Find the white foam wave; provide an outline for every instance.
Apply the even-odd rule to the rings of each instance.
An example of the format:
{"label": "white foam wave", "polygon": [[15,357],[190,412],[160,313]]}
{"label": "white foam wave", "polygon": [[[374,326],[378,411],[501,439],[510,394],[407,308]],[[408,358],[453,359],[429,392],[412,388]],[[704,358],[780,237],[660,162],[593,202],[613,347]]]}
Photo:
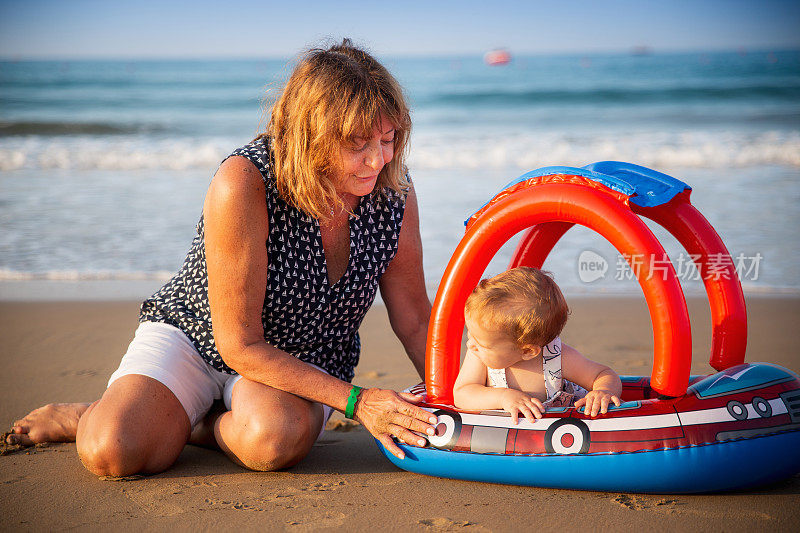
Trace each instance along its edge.
{"label": "white foam wave", "polygon": [[410,155],[411,169],[497,168],[513,168],[530,169],[554,165],[581,166],[594,161],[611,160],[628,161],[655,168],[740,168],[766,165],[800,167],[800,132],[773,132],[760,133],[734,133],[720,134],[715,132],[639,133],[607,135],[578,136],[559,133],[532,134],[454,138],[420,135],[414,139]]}
{"label": "white foam wave", "polygon": [[[593,161],[621,160],[661,169],[684,168],[738,168],[773,165],[800,168],[800,131],[740,132],[693,131],[683,132],[639,132],[608,134],[574,134],[562,132],[484,133],[478,135],[450,130],[418,130],[413,137],[409,165],[416,170],[439,169],[507,168],[531,169],[552,165],[581,166]],[[227,138],[157,138],[142,136],[89,137],[35,137],[5,138],[0,146],[0,172],[25,169],[106,170],[135,170],[146,169],[181,170],[194,168],[215,169],[221,159],[247,140]]]}
{"label": "white foam wave", "polygon": [[164,271],[145,272],[141,271],[89,271],[67,270],[58,270],[39,272],[21,271],[4,268],[0,268],[0,281],[113,281],[168,281],[175,273]]}
{"label": "white foam wave", "polygon": [[220,138],[210,139],[175,138],[167,139],[155,139],[144,137],[79,137],[75,138],[29,137],[21,139],[6,138],[0,146],[0,171],[12,171],[21,169],[106,170],[145,170],[149,169],[182,170],[193,168],[213,168],[236,147],[243,143],[237,140]]}

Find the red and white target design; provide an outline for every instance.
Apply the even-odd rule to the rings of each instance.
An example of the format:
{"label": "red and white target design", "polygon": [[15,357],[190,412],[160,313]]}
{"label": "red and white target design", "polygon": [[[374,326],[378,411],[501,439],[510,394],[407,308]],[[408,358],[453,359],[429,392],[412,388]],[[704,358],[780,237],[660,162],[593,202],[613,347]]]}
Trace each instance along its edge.
{"label": "red and white target design", "polygon": [[565,454],[585,453],[588,451],[590,442],[590,435],[588,427],[583,421],[573,418],[566,418],[553,423],[548,429],[545,434],[545,447],[548,453]]}

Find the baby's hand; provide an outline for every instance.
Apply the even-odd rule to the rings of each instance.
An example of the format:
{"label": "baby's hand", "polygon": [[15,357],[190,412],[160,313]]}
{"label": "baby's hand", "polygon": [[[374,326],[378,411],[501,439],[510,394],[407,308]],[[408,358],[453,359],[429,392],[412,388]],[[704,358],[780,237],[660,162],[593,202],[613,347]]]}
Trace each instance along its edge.
{"label": "baby's hand", "polygon": [[612,402],[617,406],[621,405],[620,399],[606,390],[599,389],[590,391],[585,397],[578,400],[574,404],[576,408],[578,408],[585,405],[585,413],[593,417],[599,413],[606,414],[608,410],[608,406]]}
{"label": "baby's hand", "polygon": [[503,393],[501,404],[503,409],[511,414],[513,424],[517,425],[519,413],[533,423],[537,418],[541,418],[545,409],[541,401],[515,389],[505,389]]}

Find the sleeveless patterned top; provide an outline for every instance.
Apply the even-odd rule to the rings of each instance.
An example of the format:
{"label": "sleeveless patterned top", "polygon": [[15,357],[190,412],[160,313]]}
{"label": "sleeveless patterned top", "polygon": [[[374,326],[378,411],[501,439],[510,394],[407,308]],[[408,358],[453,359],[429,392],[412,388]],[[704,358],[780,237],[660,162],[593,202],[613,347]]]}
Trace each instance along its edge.
{"label": "sleeveless patterned top", "polygon": [[[256,140],[230,154],[245,157],[257,167],[265,184],[269,219],[267,288],[262,314],[265,341],[304,361],[317,365],[339,379],[351,382],[360,354],[359,327],[376,294],[379,279],[395,255],[405,207],[405,196],[390,189],[363,197],[350,218],[350,256],[346,271],[334,285],[329,282],[318,220],[289,205],[279,196],[271,162],[272,152],[269,140]],[[179,328],[188,336],[203,359],[218,371],[235,374],[223,361],[214,343],[208,299],[208,284],[204,240],[204,223],[202,215],[191,248],[182,267],[175,276],[141,306],[139,322],[163,322]]]}

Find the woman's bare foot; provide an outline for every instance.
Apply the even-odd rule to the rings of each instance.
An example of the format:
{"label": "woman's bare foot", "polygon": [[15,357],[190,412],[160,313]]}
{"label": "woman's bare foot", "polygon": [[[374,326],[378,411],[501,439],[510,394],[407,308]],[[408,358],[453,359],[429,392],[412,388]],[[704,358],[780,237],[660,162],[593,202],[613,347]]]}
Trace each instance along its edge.
{"label": "woman's bare foot", "polygon": [[215,434],[214,428],[217,420],[221,415],[227,411],[224,405],[221,401],[216,401],[212,406],[208,413],[193,427],[189,438],[188,443],[194,445],[206,448],[219,449]]}
{"label": "woman's bare foot", "polygon": [[57,404],[49,404],[32,411],[22,419],[15,422],[6,440],[7,444],[29,446],[44,442],[75,442],[79,419],[91,404],[85,403],[59,403]]}

